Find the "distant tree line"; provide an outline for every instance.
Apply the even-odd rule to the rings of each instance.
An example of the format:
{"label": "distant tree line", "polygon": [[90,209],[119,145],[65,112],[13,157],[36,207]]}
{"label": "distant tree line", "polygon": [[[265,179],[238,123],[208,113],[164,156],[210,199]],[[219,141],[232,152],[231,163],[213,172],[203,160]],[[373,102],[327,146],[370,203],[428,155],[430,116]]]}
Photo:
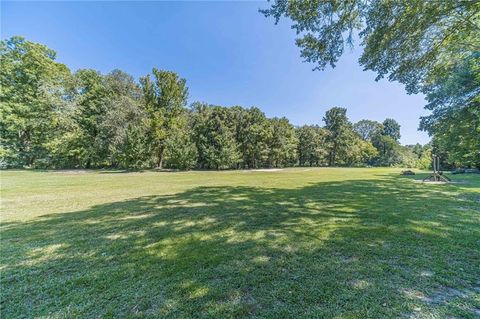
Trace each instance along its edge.
{"label": "distant tree line", "polygon": [[72,73],[65,65],[55,61],[55,52],[41,44],[30,42],[18,36],[1,42],[0,79],[1,89],[1,105],[0,124],[1,136],[0,167],[69,168],[127,168],[224,169],[299,166],[402,166],[428,168],[430,164],[431,149],[429,145],[400,146],[400,125],[393,119],[387,119],[381,123],[369,120],[363,120],[353,124],[348,120],[345,108],[333,107],[323,117],[324,126],[310,125],[295,127],[285,118],[269,118],[257,107],[245,108],[240,106],[226,107],[196,102],[187,107],[188,91],[186,81],[173,72],[155,69],[137,82],[133,77],[117,69],[104,76],[95,70],[83,69]]}

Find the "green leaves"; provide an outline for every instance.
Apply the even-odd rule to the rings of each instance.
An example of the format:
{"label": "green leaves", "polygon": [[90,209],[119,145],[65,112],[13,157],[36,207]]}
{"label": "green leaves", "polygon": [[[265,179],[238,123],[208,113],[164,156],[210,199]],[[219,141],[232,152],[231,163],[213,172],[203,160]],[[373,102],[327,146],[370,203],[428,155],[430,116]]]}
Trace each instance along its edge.
{"label": "green leaves", "polygon": [[383,125],[380,123],[376,121],[368,120],[361,120],[353,125],[353,129],[359,136],[359,137],[365,141],[371,141],[372,137],[376,135],[376,134],[380,134],[383,130]]}
{"label": "green leaves", "polygon": [[354,30],[360,27],[362,23],[361,14],[364,9],[363,1],[353,0],[336,0],[320,1],[316,0],[296,1],[278,0],[273,3],[270,9],[260,10],[265,16],[273,16],[277,23],[282,16],[290,18],[293,22],[292,27],[301,37],[296,39],[296,43],[301,49],[301,56],[308,62],[312,62],[317,64],[315,69],[323,70],[329,63],[333,68],[343,52],[346,45],[352,45],[353,41],[353,34]]}
{"label": "green leaves", "polygon": [[192,124],[193,138],[197,147],[199,156],[198,161],[198,166],[202,168],[221,169],[236,168],[240,161],[241,155],[239,151],[239,143],[236,137],[236,126],[232,119],[232,110],[224,107],[209,105],[195,102],[192,106]]}
{"label": "green leaves", "polygon": [[420,91],[425,78],[435,67],[437,63],[442,63],[440,55],[454,56],[458,62],[461,55],[473,50],[478,50],[478,40],[480,9],[478,2],[449,0],[441,1],[396,1],[382,0],[368,1],[358,0],[296,1],[276,0],[269,9],[261,10],[264,15],[274,17],[277,23],[282,16],[291,19],[293,28],[300,36],[295,42],[301,49],[301,54],[305,61],[316,63],[315,69],[323,69],[328,64],[334,67],[346,46],[353,45],[353,34],[357,32],[365,49],[359,61],[365,68],[376,72],[379,79],[387,75],[389,79],[405,84],[408,92],[413,93]]}
{"label": "green leaves", "polygon": [[140,80],[143,89],[145,106],[148,115],[150,127],[150,138],[155,155],[155,161],[158,168],[162,168],[165,150],[166,146],[165,142],[170,136],[172,130],[176,129],[178,123],[178,119],[185,110],[188,94],[188,90],[185,79],[181,79],[175,72],[159,70],[154,67],[152,71],[154,80],[152,81],[149,74]]}
{"label": "green leaves", "polygon": [[[264,15],[274,17],[277,23],[282,16],[291,19],[293,28],[299,36],[295,43],[301,48],[301,55],[307,62],[316,63],[315,69],[324,69],[329,63],[333,68],[347,45],[352,45],[352,34],[358,33],[364,51],[358,62],[367,70],[371,70],[377,73],[377,80],[386,77],[391,81],[397,81],[404,84],[408,94],[421,93],[426,95],[428,103],[425,108],[432,111],[432,115],[422,118],[420,128],[429,132],[437,141],[444,140],[456,141],[455,145],[470,145],[452,151],[451,162],[457,165],[479,165],[465,158],[470,158],[478,153],[478,143],[468,143],[469,135],[477,139],[476,126],[477,117],[462,116],[460,109],[464,107],[479,108],[480,84],[479,76],[480,28],[480,2],[451,0],[438,1],[378,0],[369,1],[357,0],[295,1],[275,0],[269,9],[261,10]],[[397,141],[399,137],[395,129],[385,133]],[[438,142],[448,147],[443,151],[447,153],[456,146]],[[468,127],[469,134],[460,133],[463,127]],[[443,122],[449,123],[459,128],[451,127]],[[455,123],[450,119],[455,118]]]}
{"label": "green leaves", "polygon": [[192,138],[192,132],[188,124],[188,119],[185,114],[179,122],[179,125],[172,129],[165,143],[165,157],[169,167],[176,168],[183,170],[187,170],[195,167],[197,164],[198,153],[197,148]]}
{"label": "green leaves", "polygon": [[329,161],[328,159],[329,166],[335,166],[337,158],[338,153],[344,153],[347,147],[348,142],[351,138],[353,133],[351,124],[348,120],[346,113],[347,110],[345,108],[335,107],[327,111],[323,119],[325,123],[325,128],[328,132],[326,137],[326,141],[328,145],[329,151]]}
{"label": "green leaves", "polygon": [[269,152],[268,157],[268,165],[271,167],[279,167],[291,165],[296,162],[297,156],[297,148],[298,140],[293,127],[286,118],[273,118],[268,120],[271,127],[271,134],[268,143]]}
{"label": "green leaves", "polygon": [[382,134],[390,137],[396,141],[397,141],[401,138],[400,131],[400,126],[396,120],[390,118],[386,118],[382,124],[383,128],[383,130]]}
{"label": "green leaves", "polygon": [[322,128],[317,125],[305,125],[296,129],[298,141],[298,160],[300,166],[317,166],[326,165],[327,161],[326,157],[328,153],[327,148],[326,141],[326,137],[328,133],[327,129]]}
{"label": "green leaves", "polygon": [[[346,115],[346,109],[335,107],[325,113],[325,127],[307,126],[296,128],[285,118],[269,118],[258,108],[226,107],[195,103],[187,110],[188,88],[184,79],[174,72],[155,69],[137,83],[133,77],[117,69],[105,75],[90,69],[82,69],[71,75],[66,67],[53,61],[54,52],[42,45],[29,42],[21,38],[13,38],[2,42],[1,71],[2,91],[1,126],[2,148],[0,152],[2,167],[21,166],[58,168],[160,168],[187,169],[196,168],[221,169],[275,167],[302,165],[318,166],[325,165],[393,165],[401,163],[410,154],[398,144],[400,126],[393,119],[387,119],[383,124],[365,120],[352,126]],[[466,126],[454,131],[448,127],[457,136],[468,136],[470,127]],[[458,78],[474,69],[474,62],[458,70]],[[466,137],[458,145],[461,150],[476,144]],[[442,91],[431,91],[441,101],[445,95]],[[460,151],[451,156],[466,160]],[[443,140],[437,139],[437,145],[447,145]],[[331,2],[331,5],[342,6],[341,2]],[[471,78],[467,78],[461,84],[470,83]],[[478,81],[478,77],[473,77],[473,82]]]}
{"label": "green leaves", "polygon": [[51,136],[55,126],[55,118],[63,92],[63,85],[69,76],[69,71],[65,65],[55,62],[55,52],[43,45],[27,41],[21,37],[13,37],[0,43],[0,85],[2,89],[0,93],[0,102],[2,106],[0,116],[0,129],[2,150],[2,166],[34,166],[36,159],[47,156],[45,145]]}

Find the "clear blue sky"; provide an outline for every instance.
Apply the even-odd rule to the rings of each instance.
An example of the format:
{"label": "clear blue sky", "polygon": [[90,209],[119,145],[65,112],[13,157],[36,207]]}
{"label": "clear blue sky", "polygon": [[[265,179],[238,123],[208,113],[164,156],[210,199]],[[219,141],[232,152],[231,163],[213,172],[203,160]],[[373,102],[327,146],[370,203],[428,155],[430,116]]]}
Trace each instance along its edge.
{"label": "clear blue sky", "polygon": [[290,28],[287,20],[275,26],[272,19],[267,19],[257,12],[259,8],[268,6],[265,2],[35,2],[1,2],[1,39],[16,35],[21,35],[32,41],[43,43],[57,51],[57,60],[66,64],[73,70],[81,68],[92,68],[105,73],[117,68],[124,70],[137,78],[150,72],[152,67],[176,71],[187,80],[190,92],[189,102],[200,101],[221,105],[259,106],[268,116],[286,116],[294,125],[309,124],[322,124],[322,118],[326,110],[334,106],[347,107],[349,119],[354,122],[364,118],[382,121],[389,116],[401,123],[402,143],[409,144],[417,142],[426,143],[429,139],[425,133],[417,131],[419,116],[425,114],[423,96],[410,96],[406,94],[402,85],[384,80],[375,83],[375,73],[362,71],[357,61],[361,50],[357,47],[343,56],[336,68],[312,72],[313,65],[303,62],[299,55],[299,50],[294,44],[295,34]]}

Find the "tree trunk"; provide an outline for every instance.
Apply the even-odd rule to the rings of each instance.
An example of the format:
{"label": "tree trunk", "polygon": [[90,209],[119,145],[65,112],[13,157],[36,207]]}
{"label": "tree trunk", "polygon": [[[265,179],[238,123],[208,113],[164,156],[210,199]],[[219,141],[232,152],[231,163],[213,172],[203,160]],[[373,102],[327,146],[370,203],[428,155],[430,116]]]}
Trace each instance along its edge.
{"label": "tree trunk", "polygon": [[164,148],[162,145],[159,149],[158,154],[158,158],[157,167],[158,169],[162,169],[163,165],[164,152]]}
{"label": "tree trunk", "polygon": [[35,158],[35,157],[36,156],[32,155],[29,160],[29,166],[32,167],[34,166]]}
{"label": "tree trunk", "polygon": [[330,154],[329,162],[329,166],[334,166],[335,164],[336,159],[336,155],[337,147],[338,147],[336,142],[334,142],[333,147]]}

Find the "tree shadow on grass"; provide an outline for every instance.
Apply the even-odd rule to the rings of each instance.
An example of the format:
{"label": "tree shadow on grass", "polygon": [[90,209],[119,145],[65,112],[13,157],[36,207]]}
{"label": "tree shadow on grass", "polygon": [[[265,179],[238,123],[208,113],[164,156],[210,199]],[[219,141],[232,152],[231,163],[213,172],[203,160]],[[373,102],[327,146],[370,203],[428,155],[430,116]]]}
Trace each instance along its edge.
{"label": "tree shadow on grass", "polygon": [[[379,180],[359,180],[318,183],[295,189],[240,187],[199,187],[174,195],[147,196],[125,201],[95,206],[85,211],[47,215],[28,222],[2,224],[2,285],[1,310],[5,317],[200,317],[220,317],[323,318],[342,317],[375,318],[444,316],[473,318],[480,307],[478,299],[480,253],[478,249],[480,234],[478,204],[467,199],[461,202],[458,188],[454,186],[431,188],[394,177]],[[446,294],[444,298],[432,298],[446,291],[452,288],[460,294]]]}

